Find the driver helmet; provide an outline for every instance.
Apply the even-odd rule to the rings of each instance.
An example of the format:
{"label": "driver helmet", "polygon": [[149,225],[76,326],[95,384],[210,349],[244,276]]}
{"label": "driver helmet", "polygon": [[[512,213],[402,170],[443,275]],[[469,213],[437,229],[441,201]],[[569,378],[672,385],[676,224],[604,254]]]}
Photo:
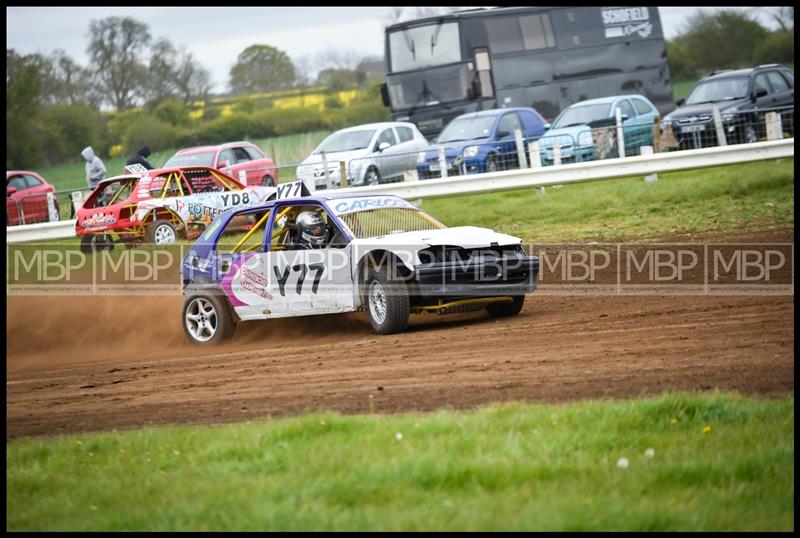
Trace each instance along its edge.
{"label": "driver helmet", "polygon": [[300,234],[300,242],[305,242],[312,246],[321,246],[325,239],[325,222],[320,213],[316,210],[307,210],[299,214],[296,220],[296,224]]}

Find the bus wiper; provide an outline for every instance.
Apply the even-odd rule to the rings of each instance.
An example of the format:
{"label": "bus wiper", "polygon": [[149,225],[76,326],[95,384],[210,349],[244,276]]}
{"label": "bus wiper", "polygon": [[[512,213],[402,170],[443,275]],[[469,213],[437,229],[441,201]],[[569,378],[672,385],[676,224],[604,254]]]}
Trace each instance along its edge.
{"label": "bus wiper", "polygon": [[443,25],[444,20],[440,18],[437,22],[437,27],[434,34],[431,35],[431,56],[433,56],[435,47],[438,41],[438,36]]}
{"label": "bus wiper", "polygon": [[409,38],[408,35],[408,30],[409,29],[405,28],[402,31],[405,42],[412,55],[412,59],[416,62],[415,51],[415,46],[414,41]]}

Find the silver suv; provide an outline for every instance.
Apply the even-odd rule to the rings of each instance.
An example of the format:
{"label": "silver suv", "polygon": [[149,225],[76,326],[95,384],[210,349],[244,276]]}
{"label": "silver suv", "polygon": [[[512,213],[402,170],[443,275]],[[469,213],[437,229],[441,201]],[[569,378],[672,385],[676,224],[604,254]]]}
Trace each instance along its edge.
{"label": "silver suv", "polygon": [[[340,176],[340,162],[345,162],[346,182],[348,186],[372,185],[402,180],[404,173],[415,169],[417,157],[420,151],[427,149],[429,144],[414,124],[405,122],[382,122],[355,126],[337,131],[327,137],[297,168],[297,179],[302,181],[310,188],[321,190],[330,187],[336,188],[341,185]],[[328,177],[326,177],[324,163],[327,163]]]}

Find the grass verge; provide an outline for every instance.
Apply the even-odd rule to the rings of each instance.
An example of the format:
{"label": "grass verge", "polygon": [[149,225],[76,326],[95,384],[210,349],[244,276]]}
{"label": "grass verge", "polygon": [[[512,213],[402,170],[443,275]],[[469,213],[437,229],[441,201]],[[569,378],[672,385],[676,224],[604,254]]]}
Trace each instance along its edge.
{"label": "grass verge", "polygon": [[[725,393],[679,393],[620,401],[587,401],[556,405],[500,404],[465,412],[441,411],[431,414],[344,416],[326,413],[276,420],[219,426],[147,428],[131,431],[46,438],[24,438],[7,442],[7,530],[793,530],[793,399],[760,399]],[[629,460],[627,469],[617,466],[621,457]]]}
{"label": "grass verge", "polygon": [[794,177],[794,158],[660,174],[656,182],[646,184],[641,177],[568,185],[558,188],[547,187],[544,194],[533,188],[506,192],[425,200],[421,206],[449,226],[483,226],[521,237],[528,242],[558,242],[578,240],[604,240],[628,238],[649,239],[690,232],[718,231],[725,232],[741,232],[773,227],[793,227]]}

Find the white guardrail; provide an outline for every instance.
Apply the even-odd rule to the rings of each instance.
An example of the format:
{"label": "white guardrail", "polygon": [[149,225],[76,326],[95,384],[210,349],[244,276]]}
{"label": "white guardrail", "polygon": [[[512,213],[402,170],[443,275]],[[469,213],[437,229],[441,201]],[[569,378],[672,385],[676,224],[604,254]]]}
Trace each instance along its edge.
{"label": "white guardrail", "polygon": [[[780,140],[681,151],[534,168],[529,168],[489,173],[397,183],[323,191],[319,194],[390,194],[411,200],[501,191],[612,179],[718,166],[754,161],[794,157],[794,137]],[[74,237],[75,220],[7,227],[7,243],[48,240]]]}

